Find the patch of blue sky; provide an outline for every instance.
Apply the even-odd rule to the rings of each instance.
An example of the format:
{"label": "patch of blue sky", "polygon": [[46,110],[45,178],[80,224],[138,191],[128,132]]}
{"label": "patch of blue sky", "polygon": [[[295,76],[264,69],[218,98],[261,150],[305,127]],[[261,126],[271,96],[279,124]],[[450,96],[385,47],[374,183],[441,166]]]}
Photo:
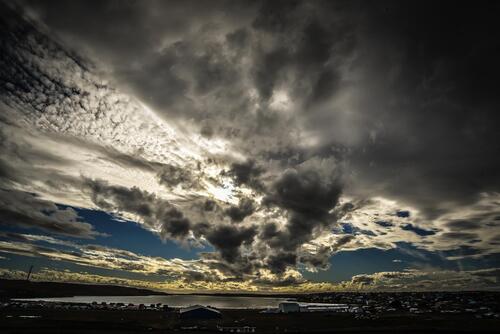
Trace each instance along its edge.
{"label": "patch of blue sky", "polygon": [[404,242],[397,243],[397,248],[387,250],[383,250],[375,248],[361,249],[353,251],[342,251],[334,255],[330,259],[330,269],[323,271],[319,271],[316,273],[302,272],[305,278],[314,281],[322,281],[339,282],[349,280],[355,275],[362,274],[371,274],[384,271],[401,271],[407,269],[432,270],[454,270],[454,271],[483,269],[499,266],[500,255],[492,255],[479,258],[469,258],[449,260],[446,256],[455,255],[466,255],[472,253],[467,249],[442,252],[435,252],[419,249],[411,244]]}
{"label": "patch of blue sky", "polygon": [[150,231],[146,230],[137,223],[131,221],[117,220],[114,216],[102,211],[82,209],[74,208],[85,221],[93,225],[97,231],[110,235],[106,237],[99,236],[92,240],[93,243],[110,247],[124,249],[147,256],[156,256],[169,259],[174,258],[178,258],[186,260],[197,259],[199,252],[208,252],[213,251],[212,247],[208,245],[202,248],[189,247],[184,247],[173,241],[168,240],[162,241],[159,236]]}
{"label": "patch of blue sky", "polygon": [[[197,259],[199,252],[209,252],[213,251],[213,246],[207,245],[200,248],[182,246],[175,242],[170,240],[162,241],[159,236],[152,232],[145,229],[135,222],[118,219],[112,215],[103,211],[95,210],[83,209],[72,207],[84,221],[91,224],[96,231],[106,234],[108,236],[98,236],[93,239],[77,239],[49,233],[38,229],[10,226],[1,226],[0,231],[26,234],[47,235],[62,240],[66,240],[80,244],[95,244],[113,248],[124,249],[142,255],[154,257],[162,257],[167,259],[178,258],[186,260]],[[51,244],[51,247],[61,249],[69,249],[65,246]],[[38,244],[48,245],[48,243],[42,242],[38,242]],[[62,208],[66,208],[68,206],[58,205]]]}

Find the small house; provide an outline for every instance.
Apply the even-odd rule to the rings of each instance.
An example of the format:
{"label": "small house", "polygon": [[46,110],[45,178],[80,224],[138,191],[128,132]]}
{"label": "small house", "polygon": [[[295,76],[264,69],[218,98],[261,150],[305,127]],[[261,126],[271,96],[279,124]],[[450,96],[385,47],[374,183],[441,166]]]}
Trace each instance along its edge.
{"label": "small house", "polygon": [[221,312],[213,308],[199,305],[195,305],[185,308],[181,309],[179,312],[181,319],[216,319],[222,317]]}

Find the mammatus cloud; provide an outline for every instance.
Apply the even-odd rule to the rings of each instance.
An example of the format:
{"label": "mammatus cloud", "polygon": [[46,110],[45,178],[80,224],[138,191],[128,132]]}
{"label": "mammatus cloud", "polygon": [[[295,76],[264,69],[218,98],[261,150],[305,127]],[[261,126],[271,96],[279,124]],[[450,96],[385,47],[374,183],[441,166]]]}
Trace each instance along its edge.
{"label": "mammatus cloud", "polygon": [[[304,282],[302,272],[329,269],[331,256],[337,252],[373,248],[391,250],[403,241],[428,252],[440,252],[449,260],[478,259],[499,253],[499,210],[500,168],[498,159],[496,81],[499,68],[493,56],[500,40],[492,37],[494,12],[486,10],[484,26],[474,26],[464,16],[484,14],[462,7],[450,14],[445,5],[436,7],[431,18],[424,5],[412,4],[409,10],[392,1],[381,5],[332,2],[243,2],[221,1],[192,5],[175,1],[130,2],[120,7],[104,0],[89,7],[85,1],[43,3],[19,0],[16,6],[1,5],[0,115],[0,223],[76,238],[93,238],[101,234],[65,205],[102,210],[139,223],[149,231],[187,247],[211,244],[215,252],[201,253],[194,269],[188,265],[176,275],[182,281],[230,282],[240,287],[246,284],[277,285],[300,284],[302,288],[335,289],[336,285]],[[3,241],[6,250],[32,256],[47,256],[87,265],[96,263],[95,250],[77,248],[78,253],[45,249]],[[142,261],[131,263],[115,260],[113,270],[141,271]],[[454,26],[474,33],[457,39]],[[428,29],[412,29],[425,16]],[[443,28],[442,15],[447,14],[449,23]]]}

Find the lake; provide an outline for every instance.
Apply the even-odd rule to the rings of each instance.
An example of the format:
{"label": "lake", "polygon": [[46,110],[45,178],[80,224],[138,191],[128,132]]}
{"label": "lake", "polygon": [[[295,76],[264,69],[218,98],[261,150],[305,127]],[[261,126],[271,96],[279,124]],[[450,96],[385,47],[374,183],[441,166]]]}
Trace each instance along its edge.
{"label": "lake", "polygon": [[161,303],[173,307],[185,307],[197,304],[207,306],[211,306],[223,309],[257,309],[274,308],[278,307],[279,303],[289,300],[285,298],[266,297],[232,296],[187,295],[154,295],[150,296],[77,296],[71,297],[41,298],[19,299],[17,300],[32,301],[63,302],[72,303],[90,303],[95,302],[100,303],[104,302],[108,303],[143,304],[147,305]]}

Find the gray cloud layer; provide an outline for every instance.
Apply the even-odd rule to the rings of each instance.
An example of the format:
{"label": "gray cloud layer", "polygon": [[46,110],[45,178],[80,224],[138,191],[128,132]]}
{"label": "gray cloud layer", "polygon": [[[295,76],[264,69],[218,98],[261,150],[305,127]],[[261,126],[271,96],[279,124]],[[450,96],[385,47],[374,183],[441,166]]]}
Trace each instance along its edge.
{"label": "gray cloud layer", "polygon": [[[406,6],[390,1],[375,4],[335,2],[238,2],[216,1],[209,4],[190,6],[178,1],[139,3],[116,6],[111,2],[99,2],[89,7],[86,1],[69,3],[32,4],[44,22],[58,31],[63,39],[69,39],[101,58],[117,81],[123,83],[169,119],[178,118],[191,122],[210,135],[228,138],[244,151],[260,154],[301,154],[303,149],[291,134],[299,127],[303,140],[313,136],[315,144],[306,154],[317,151],[327,154],[334,148],[349,146],[351,166],[357,177],[353,189],[361,192],[374,189],[418,206],[432,218],[454,206],[472,202],[480,191],[498,190],[500,184],[497,131],[497,96],[494,83],[500,72],[494,57],[499,48],[498,39],[490,33],[496,30],[497,5],[450,9],[446,4],[434,5],[431,17],[425,4],[412,3]],[[273,109],[273,99],[281,89],[289,95],[293,117]],[[424,28],[417,25],[423,16],[427,24]],[[92,14],[92,24],[84,18]],[[481,24],[474,23],[479,16]]]}
{"label": "gray cloud layer", "polygon": [[[328,258],[342,248],[393,247],[398,238],[434,250],[447,250],[470,244],[480,255],[498,252],[496,219],[500,181],[498,98],[496,83],[500,67],[494,57],[499,50],[496,3],[472,8],[436,4],[430,14],[426,4],[412,3],[405,5],[391,1],[372,3],[318,1],[212,2],[158,1],[117,3],[110,1],[18,2],[37,23],[19,19],[17,12],[6,8],[2,16],[1,99],[11,111],[1,118],[2,133],[0,171],[7,199],[12,194],[1,220],[47,229],[49,219],[60,224],[59,233],[89,237],[96,233],[67,210],[60,210],[50,202],[17,190],[27,185],[39,192],[67,187],[84,191],[77,199],[101,209],[136,219],[164,238],[211,243],[218,253],[202,255],[215,267],[238,278],[267,269],[280,276],[301,263],[312,270],[328,268]],[[141,184],[100,174],[60,173],[46,166],[68,166],[68,170],[77,170],[67,157],[31,147],[27,138],[51,134],[91,153],[93,159],[152,177]],[[164,128],[143,121],[142,106],[117,93],[123,91],[150,107],[160,123],[176,125],[174,135],[164,136]],[[189,136],[210,147],[224,142],[224,150],[188,154],[183,139]],[[356,233],[329,238],[340,219],[356,225]],[[387,213],[381,202],[369,200],[375,197],[389,198],[398,204]],[[223,200],[206,191],[214,184]],[[395,214],[408,206],[414,211],[405,216]],[[51,216],[38,212],[51,205]],[[380,215],[369,210],[378,202]],[[492,200],[484,205],[484,193]],[[21,210],[9,209],[19,203]],[[38,181],[30,180],[35,171]]]}

